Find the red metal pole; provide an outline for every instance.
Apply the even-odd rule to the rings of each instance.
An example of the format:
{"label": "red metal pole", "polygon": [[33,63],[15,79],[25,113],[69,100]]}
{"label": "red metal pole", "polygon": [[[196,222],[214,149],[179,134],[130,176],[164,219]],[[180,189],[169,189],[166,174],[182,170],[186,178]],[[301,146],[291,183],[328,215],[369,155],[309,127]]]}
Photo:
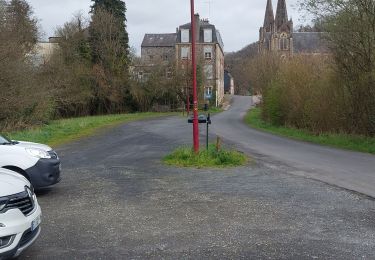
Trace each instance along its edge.
{"label": "red metal pole", "polygon": [[189,116],[190,110],[190,96],[189,98],[190,93],[188,87],[186,91],[187,93],[187,107],[186,108],[188,116]]}
{"label": "red metal pole", "polygon": [[196,50],[196,35],[195,30],[196,32],[195,17],[194,4],[194,0],[191,0],[191,24],[192,46],[192,58],[193,80],[193,106],[194,104],[193,111],[193,137],[194,149],[195,153],[199,153],[199,134],[198,115],[198,111],[197,90],[197,77]]}

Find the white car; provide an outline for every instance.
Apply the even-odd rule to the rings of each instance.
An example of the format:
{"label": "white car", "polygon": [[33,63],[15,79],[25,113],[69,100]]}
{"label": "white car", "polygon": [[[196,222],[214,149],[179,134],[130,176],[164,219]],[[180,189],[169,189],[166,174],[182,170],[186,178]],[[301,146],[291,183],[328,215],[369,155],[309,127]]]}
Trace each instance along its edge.
{"label": "white car", "polygon": [[61,180],[60,174],[61,168],[60,160],[56,152],[52,150],[52,148],[46,145],[42,144],[28,142],[14,141],[10,140],[4,136],[0,135],[0,167],[14,171],[22,175],[28,179],[34,187],[36,189],[48,187],[57,183]]}
{"label": "white car", "polygon": [[16,257],[18,256],[36,240],[40,233],[41,211],[36,197],[33,190],[32,186],[26,178],[17,173],[4,169],[0,169],[0,260]]}

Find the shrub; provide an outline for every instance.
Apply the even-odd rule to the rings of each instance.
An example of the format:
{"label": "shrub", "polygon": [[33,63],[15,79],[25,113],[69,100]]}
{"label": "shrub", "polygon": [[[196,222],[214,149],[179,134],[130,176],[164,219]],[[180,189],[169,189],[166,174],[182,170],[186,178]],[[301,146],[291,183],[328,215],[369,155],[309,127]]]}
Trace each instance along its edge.
{"label": "shrub", "polygon": [[[259,75],[253,78],[263,96],[262,111],[262,118],[270,123],[277,125],[284,125],[304,129],[317,134],[323,132],[350,133],[356,133],[359,126],[352,121],[352,117],[351,102],[353,93],[351,93],[344,87],[347,82],[343,82],[337,71],[335,66],[330,57],[320,56],[295,56],[281,61],[279,56],[261,55],[252,61],[251,74]],[[274,62],[269,59],[275,59],[279,60]]]}

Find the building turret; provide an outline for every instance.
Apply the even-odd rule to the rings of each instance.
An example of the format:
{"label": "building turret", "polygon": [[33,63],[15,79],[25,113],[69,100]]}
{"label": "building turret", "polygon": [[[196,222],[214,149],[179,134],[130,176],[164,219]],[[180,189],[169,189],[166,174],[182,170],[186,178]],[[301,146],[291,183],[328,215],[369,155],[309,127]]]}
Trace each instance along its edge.
{"label": "building turret", "polygon": [[276,28],[278,29],[284,24],[288,22],[288,17],[286,4],[286,0],[278,0],[276,15],[275,21],[276,23]]}
{"label": "building turret", "polygon": [[263,27],[266,31],[267,32],[272,32],[272,28],[274,27],[274,20],[275,22],[274,15],[272,1],[273,0],[267,0],[267,5],[265,15],[264,23]]}

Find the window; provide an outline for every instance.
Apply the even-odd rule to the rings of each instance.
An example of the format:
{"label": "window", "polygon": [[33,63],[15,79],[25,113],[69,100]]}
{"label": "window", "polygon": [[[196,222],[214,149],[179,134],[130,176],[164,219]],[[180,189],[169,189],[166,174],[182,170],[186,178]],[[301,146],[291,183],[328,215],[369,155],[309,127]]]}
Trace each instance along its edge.
{"label": "window", "polygon": [[280,41],[280,50],[288,50],[289,48],[289,39],[283,38],[281,38]]}
{"label": "window", "polygon": [[189,37],[190,39],[189,34],[189,29],[181,29],[181,42],[184,43],[188,43],[189,41]]}
{"label": "window", "polygon": [[204,66],[204,70],[206,78],[207,79],[213,79],[213,66],[211,65],[206,65]]}
{"label": "window", "polygon": [[149,55],[149,59],[152,60],[153,60],[154,56],[153,55]]}
{"label": "window", "polygon": [[213,88],[214,87],[210,86],[205,88],[204,99],[207,100],[212,99],[213,93]]}
{"label": "window", "polygon": [[169,60],[168,59],[168,55],[164,54],[165,55],[161,55],[161,58],[165,61]]}
{"label": "window", "polygon": [[207,87],[206,88],[206,95],[208,96],[212,96],[212,93],[213,87],[211,86]]}
{"label": "window", "polygon": [[211,60],[212,58],[212,54],[213,50],[212,46],[204,46],[204,58],[207,60]]}
{"label": "window", "polygon": [[181,59],[186,60],[190,58],[190,47],[182,47],[181,50]]}
{"label": "window", "polygon": [[209,43],[213,42],[212,41],[212,29],[204,29],[204,42]]}
{"label": "window", "polygon": [[288,50],[289,48],[289,39],[287,39],[287,34],[284,32],[281,34],[280,43],[279,49],[282,50]]}

